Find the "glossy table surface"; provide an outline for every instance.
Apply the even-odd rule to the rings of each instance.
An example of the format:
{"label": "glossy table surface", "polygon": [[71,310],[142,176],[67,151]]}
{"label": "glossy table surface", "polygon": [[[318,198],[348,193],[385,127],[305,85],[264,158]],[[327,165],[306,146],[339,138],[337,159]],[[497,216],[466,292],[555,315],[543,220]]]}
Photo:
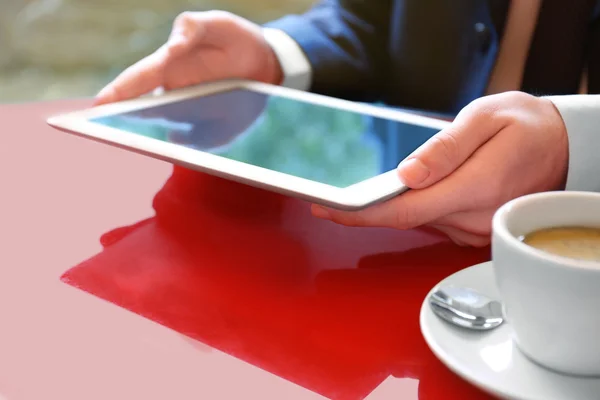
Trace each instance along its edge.
{"label": "glossy table surface", "polygon": [[449,274],[489,258],[489,249],[459,248],[434,232],[347,228],[313,218],[306,203],[193,172],[163,162],[53,130],[45,125],[47,116],[89,106],[89,100],[67,101],[0,106],[0,399],[203,399],[262,398],[285,399],[488,399],[486,395],[454,375],[435,358],[426,345],[419,330],[418,315],[423,298],[433,285]]}

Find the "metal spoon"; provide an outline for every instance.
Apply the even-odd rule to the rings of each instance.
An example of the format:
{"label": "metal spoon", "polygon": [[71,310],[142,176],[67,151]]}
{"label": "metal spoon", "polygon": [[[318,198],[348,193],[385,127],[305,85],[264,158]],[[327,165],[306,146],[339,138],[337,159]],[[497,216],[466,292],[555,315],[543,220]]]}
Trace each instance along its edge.
{"label": "metal spoon", "polygon": [[492,299],[470,288],[447,286],[438,289],[431,294],[429,298],[429,303],[434,313],[441,318],[455,325],[472,330],[484,331],[493,329],[501,325],[504,321],[502,306],[500,302]]}

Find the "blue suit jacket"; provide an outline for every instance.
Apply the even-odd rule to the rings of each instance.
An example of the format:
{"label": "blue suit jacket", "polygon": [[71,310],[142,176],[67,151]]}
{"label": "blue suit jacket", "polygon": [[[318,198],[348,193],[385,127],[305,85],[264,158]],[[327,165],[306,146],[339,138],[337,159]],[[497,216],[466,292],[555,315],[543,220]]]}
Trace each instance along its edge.
{"label": "blue suit jacket", "polygon": [[[289,15],[267,25],[283,30],[299,43],[314,68],[311,91],[357,101],[380,101],[394,106],[423,109],[446,113],[455,113],[474,99],[483,95],[496,59],[510,0],[322,0],[304,15]],[[599,1],[593,0],[544,0],[525,69],[522,90],[536,94],[572,94],[577,92],[583,70],[587,65],[589,79],[589,93],[600,93],[600,32]]]}

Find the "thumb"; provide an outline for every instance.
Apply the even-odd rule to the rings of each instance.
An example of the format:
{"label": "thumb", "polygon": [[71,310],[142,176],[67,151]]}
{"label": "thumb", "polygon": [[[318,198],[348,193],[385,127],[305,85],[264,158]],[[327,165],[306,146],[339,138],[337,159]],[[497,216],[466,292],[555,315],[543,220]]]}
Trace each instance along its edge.
{"label": "thumb", "polygon": [[450,126],[444,129],[431,138],[400,163],[397,170],[400,178],[404,184],[413,189],[420,189],[428,187],[446,177],[457,169],[479,148],[505,127],[509,123],[495,115],[495,108],[490,106],[494,103],[493,95],[488,98],[481,98],[471,103],[460,112]]}

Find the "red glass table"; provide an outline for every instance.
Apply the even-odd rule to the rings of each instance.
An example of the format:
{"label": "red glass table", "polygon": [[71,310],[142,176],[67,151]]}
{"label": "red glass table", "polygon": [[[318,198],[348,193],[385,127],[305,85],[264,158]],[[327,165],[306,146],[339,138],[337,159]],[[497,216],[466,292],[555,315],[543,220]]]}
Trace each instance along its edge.
{"label": "red glass table", "polygon": [[489,259],[489,249],[458,248],[437,233],[424,230],[400,231],[343,227],[313,218],[306,203],[205,175],[50,129],[44,122],[49,115],[90,106],[88,99],[0,106],[0,241],[0,399],[222,399],[245,398],[309,399],[485,399],[489,397],[453,374],[432,355],[421,336],[417,319],[425,294],[441,279],[458,270]]}

